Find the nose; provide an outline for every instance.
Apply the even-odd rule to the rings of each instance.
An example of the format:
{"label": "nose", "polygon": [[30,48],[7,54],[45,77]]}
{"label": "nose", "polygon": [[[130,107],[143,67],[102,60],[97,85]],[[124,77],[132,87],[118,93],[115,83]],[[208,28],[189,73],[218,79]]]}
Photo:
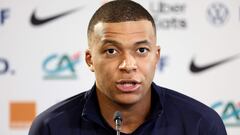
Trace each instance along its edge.
{"label": "nose", "polygon": [[119,69],[123,71],[129,72],[134,71],[137,69],[137,65],[136,61],[134,57],[130,55],[126,55],[126,57],[125,55],[122,61],[119,66]]}

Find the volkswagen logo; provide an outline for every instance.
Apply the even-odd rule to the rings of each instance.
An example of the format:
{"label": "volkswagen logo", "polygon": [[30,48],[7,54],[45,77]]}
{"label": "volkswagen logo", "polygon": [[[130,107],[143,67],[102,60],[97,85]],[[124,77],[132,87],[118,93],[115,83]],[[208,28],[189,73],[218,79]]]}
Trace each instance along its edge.
{"label": "volkswagen logo", "polygon": [[221,26],[221,25],[225,24],[225,23],[229,17],[229,11],[228,9],[224,4],[220,3],[212,3],[207,9],[207,17],[209,21],[213,24],[217,26]]}

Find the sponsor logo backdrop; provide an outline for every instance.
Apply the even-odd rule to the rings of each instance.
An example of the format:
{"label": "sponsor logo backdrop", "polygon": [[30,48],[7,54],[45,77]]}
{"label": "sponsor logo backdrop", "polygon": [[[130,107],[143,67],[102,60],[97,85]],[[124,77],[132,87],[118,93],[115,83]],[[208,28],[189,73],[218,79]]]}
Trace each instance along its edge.
{"label": "sponsor logo backdrop", "polygon": [[[0,0],[0,7],[0,106],[0,135],[26,135],[33,118],[47,108],[60,101],[90,88],[94,82],[94,76],[88,69],[84,61],[84,52],[87,46],[87,38],[86,33],[88,21],[96,9],[107,0],[90,0],[86,1],[64,0],[53,0],[49,1],[45,0]],[[233,0],[229,1],[219,0],[191,1],[192,0],[138,0],[142,5],[148,9],[155,19],[158,31],[158,43],[161,47],[161,61],[159,62],[154,81],[160,85],[176,90],[197,99],[216,110],[222,118],[226,126],[229,135],[238,135],[240,131],[240,87],[239,83],[240,77],[240,48],[239,44],[240,20],[240,0]]]}

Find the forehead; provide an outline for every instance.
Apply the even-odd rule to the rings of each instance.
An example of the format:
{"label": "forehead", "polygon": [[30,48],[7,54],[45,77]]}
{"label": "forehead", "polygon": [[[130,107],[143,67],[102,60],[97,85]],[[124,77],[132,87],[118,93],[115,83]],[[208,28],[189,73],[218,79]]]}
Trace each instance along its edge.
{"label": "forehead", "polygon": [[94,27],[94,33],[99,36],[101,36],[111,34],[129,35],[138,34],[144,34],[155,35],[154,30],[154,29],[151,22],[146,20],[143,20],[139,21],[130,21],[114,23],[108,23],[98,22]]}

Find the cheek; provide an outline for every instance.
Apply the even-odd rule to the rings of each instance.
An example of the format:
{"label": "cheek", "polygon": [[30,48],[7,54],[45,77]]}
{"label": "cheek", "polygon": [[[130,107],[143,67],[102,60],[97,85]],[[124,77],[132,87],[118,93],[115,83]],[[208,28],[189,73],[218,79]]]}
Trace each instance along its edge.
{"label": "cheek", "polygon": [[151,63],[146,63],[148,64],[143,64],[139,66],[140,70],[143,72],[144,72],[145,75],[148,76],[154,73],[155,71],[155,65]]}
{"label": "cheek", "polygon": [[148,73],[154,72],[156,67],[156,60],[152,58],[149,59],[139,60],[139,65],[138,63],[139,67],[139,68]]}
{"label": "cheek", "polygon": [[94,66],[95,67],[95,71],[96,77],[98,77],[104,80],[105,78],[105,80],[113,77],[110,77],[114,74],[115,70],[115,64],[106,60],[103,61],[97,61]]}

